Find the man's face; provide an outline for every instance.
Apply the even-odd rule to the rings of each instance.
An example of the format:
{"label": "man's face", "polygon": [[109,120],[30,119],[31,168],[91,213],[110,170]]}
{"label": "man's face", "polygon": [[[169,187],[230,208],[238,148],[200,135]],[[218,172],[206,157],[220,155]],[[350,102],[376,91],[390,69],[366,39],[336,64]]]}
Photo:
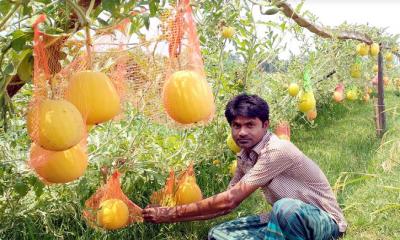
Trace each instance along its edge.
{"label": "man's face", "polygon": [[233,138],[237,144],[240,148],[246,151],[250,150],[254,146],[261,140],[265,133],[268,127],[268,120],[263,124],[259,118],[253,118],[238,116],[232,121],[231,126],[232,134]]}

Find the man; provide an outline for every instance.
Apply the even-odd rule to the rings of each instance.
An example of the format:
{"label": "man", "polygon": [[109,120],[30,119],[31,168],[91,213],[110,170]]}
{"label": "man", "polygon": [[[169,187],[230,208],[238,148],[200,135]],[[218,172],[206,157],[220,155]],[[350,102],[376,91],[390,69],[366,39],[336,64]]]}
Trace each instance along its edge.
{"label": "man", "polygon": [[282,140],[268,131],[269,121],[269,108],[267,103],[261,98],[256,95],[241,94],[233,98],[226,106],[225,115],[231,127],[233,138],[241,149],[237,156],[238,166],[235,174],[229,185],[228,190],[195,203],[170,208],[160,207],[143,209],[143,216],[146,222],[163,223],[209,219],[229,213],[256,190],[261,187],[267,201],[273,206],[271,212],[267,215],[245,217],[222,224],[211,229],[209,233],[209,239],[217,240],[244,239],[319,239],[337,239],[345,232],[347,224],[326,177],[318,166],[289,141]]}

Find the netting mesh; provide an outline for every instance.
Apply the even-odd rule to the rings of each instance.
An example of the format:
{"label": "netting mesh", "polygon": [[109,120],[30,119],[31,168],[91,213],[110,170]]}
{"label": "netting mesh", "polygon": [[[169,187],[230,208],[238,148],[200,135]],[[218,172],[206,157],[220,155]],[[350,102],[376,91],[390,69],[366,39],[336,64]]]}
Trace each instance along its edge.
{"label": "netting mesh", "polygon": [[171,207],[176,205],[175,196],[176,188],[176,181],[175,174],[174,170],[171,169],[168,177],[163,188],[153,193],[150,198],[150,203],[154,205],[164,206],[168,206]]}
{"label": "netting mesh", "polygon": [[[176,6],[167,8],[163,11],[158,19],[150,21],[152,25],[148,31],[140,31],[131,35],[126,34],[130,23],[130,19],[125,19],[115,26],[101,31],[91,31],[85,35],[83,31],[70,36],[54,37],[40,32],[38,25],[44,21],[44,17],[37,20],[35,24],[35,74],[34,78],[35,92],[43,96],[54,98],[63,98],[72,75],[79,71],[88,70],[103,72],[109,77],[118,93],[124,108],[128,102],[139,111],[144,114],[152,121],[182,127],[167,116],[163,104],[162,93],[165,82],[173,72],[184,70],[194,71],[205,79],[204,67],[195,23],[192,15],[192,11],[188,0],[177,1]],[[214,117],[212,112],[203,122],[206,123]]]}
{"label": "netting mesh", "polygon": [[101,227],[98,222],[97,215],[100,208],[101,203],[107,200],[112,199],[118,199],[123,201],[127,205],[129,212],[128,224],[130,224],[143,221],[141,214],[142,209],[127,198],[127,197],[123,192],[121,188],[120,181],[120,173],[117,171],[112,174],[112,175],[107,181],[105,185],[98,189],[85,203],[85,209],[83,213],[84,218],[86,219],[90,226],[95,227]]}
{"label": "netting mesh", "polygon": [[179,188],[181,186],[187,181],[191,181],[196,182],[196,178],[193,167],[193,162],[187,168],[187,169],[183,171],[176,177],[174,170],[170,170],[169,176],[166,180],[164,187],[157,191],[153,192],[150,198],[150,203],[155,205],[166,206],[170,207],[175,206],[179,204],[179,200],[176,195]]}
{"label": "netting mesh", "polygon": [[[161,98],[166,80],[176,71],[187,70],[193,71],[197,73],[203,78],[205,78],[204,68],[197,32],[190,5],[188,0],[178,2],[176,7],[164,11],[161,15],[157,30],[153,32],[154,36],[138,37],[138,44],[130,48],[128,60],[128,79],[127,83],[130,94],[131,103],[136,107],[151,120],[158,122],[175,126],[183,126],[171,120],[166,113],[163,104],[163,99]],[[212,119],[213,113],[206,119],[202,122],[205,123]]]}
{"label": "netting mesh", "polygon": [[282,121],[278,123],[275,130],[275,133],[278,137],[283,138],[287,138],[285,139],[290,140],[291,133],[290,130],[290,126],[289,122],[285,121]]}
{"label": "netting mesh", "polygon": [[[102,30],[95,31],[86,29],[72,35],[52,36],[41,31],[41,27],[47,19],[43,14],[33,23],[34,35],[34,52],[33,97],[29,105],[28,116],[28,131],[33,142],[28,164],[45,183],[66,183],[74,180],[83,175],[87,165],[87,129],[93,124],[100,124],[105,121],[121,118],[126,109],[132,107],[152,121],[175,127],[183,127],[206,123],[212,119],[215,108],[211,89],[205,79],[204,67],[195,23],[193,18],[189,0],[182,0],[162,11],[159,18],[151,20],[151,27],[147,32],[143,29],[130,35],[127,30],[131,24],[129,19],[125,19],[115,26]],[[211,96],[203,100],[212,104],[212,111],[205,117],[185,125],[176,122],[166,113],[163,94],[166,82],[175,71],[192,71],[202,82],[200,88],[187,90],[193,95],[201,95],[201,91],[210,90]],[[129,223],[141,221],[141,209],[129,200],[122,192],[119,181],[119,173],[114,173],[105,186],[99,189],[86,203],[85,217],[91,226],[97,226],[96,213],[102,201],[113,198],[120,199],[129,206]],[[97,107],[102,110],[109,107],[111,97],[105,94],[113,91],[117,94],[118,111],[106,117],[100,116],[101,120],[92,120],[90,111]],[[173,195],[180,180],[171,175],[166,187],[159,192],[163,195]],[[170,202],[160,202],[160,194],[154,194],[152,201],[164,205],[176,205],[173,196]],[[194,176],[193,165],[182,176]],[[100,80],[104,82],[102,89],[96,85]],[[90,76],[78,74],[90,72]],[[66,169],[72,169],[75,171],[62,171]],[[103,75],[91,74],[93,72]]]}

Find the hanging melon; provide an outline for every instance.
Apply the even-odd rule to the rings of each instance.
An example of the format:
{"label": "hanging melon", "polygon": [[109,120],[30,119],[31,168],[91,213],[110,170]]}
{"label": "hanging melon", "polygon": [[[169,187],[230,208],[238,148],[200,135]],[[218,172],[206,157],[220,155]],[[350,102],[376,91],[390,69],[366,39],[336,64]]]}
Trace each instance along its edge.
{"label": "hanging melon", "polygon": [[48,151],[39,147],[37,144],[33,144],[31,148],[30,157],[30,164],[37,174],[41,177],[46,181],[52,183],[66,183],[74,180],[78,178],[83,175],[87,167],[88,162],[88,158],[86,153],[82,146],[79,144],[67,150],[63,151]]}
{"label": "hanging melon", "polygon": [[393,60],[393,56],[391,52],[386,52],[388,53],[385,53],[384,57],[387,62],[392,62]]}
{"label": "hanging melon", "polygon": [[223,38],[229,39],[232,38],[235,33],[235,29],[233,27],[229,26],[224,26],[222,29],[222,34]]}
{"label": "hanging melon", "polygon": [[234,160],[229,166],[229,171],[232,177],[233,177],[236,171],[237,167],[237,160]]}
{"label": "hanging melon", "polygon": [[356,49],[357,53],[361,56],[365,56],[368,55],[370,48],[370,46],[364,43],[359,43],[356,47]]}
{"label": "hanging melon", "polygon": [[294,97],[295,96],[297,95],[300,89],[298,84],[296,83],[291,83],[288,88],[289,95]]}
{"label": "hanging melon", "polygon": [[226,140],[227,146],[228,144],[229,149],[235,153],[237,153],[241,151],[241,148],[237,145],[232,136],[232,134],[229,134]]}
{"label": "hanging melon", "polygon": [[112,82],[107,75],[101,72],[89,71],[82,71],[72,75],[68,86],[65,93],[65,98],[77,107],[86,121],[88,125],[101,123],[109,120],[115,117],[120,111],[120,98]]}
{"label": "hanging melon", "polygon": [[197,185],[193,167],[192,163],[185,172],[179,177],[177,189],[175,193],[175,200],[177,205],[181,205],[188,204],[199,201],[203,199],[202,193],[200,187]]}
{"label": "hanging melon", "polygon": [[336,91],[334,92],[332,97],[334,101],[338,103],[344,100],[344,96],[343,92]]}
{"label": "hanging melon", "polygon": [[316,101],[314,95],[312,91],[310,91],[302,94],[299,100],[298,107],[299,111],[305,113],[315,108],[316,104]]}
{"label": "hanging melon", "polygon": [[129,211],[128,207],[126,203],[119,199],[109,199],[100,203],[99,209],[97,212],[97,223],[100,227],[111,230],[117,229],[125,227],[128,223],[129,217]]}
{"label": "hanging melon", "polygon": [[378,43],[372,43],[370,47],[370,55],[373,56],[377,56],[379,54],[380,48]]}
{"label": "hanging melon", "polygon": [[193,177],[189,177],[179,185],[177,190],[175,194],[176,204],[178,205],[182,205],[191,203],[196,202],[202,200],[202,194],[201,190],[197,184],[195,178]]}
{"label": "hanging melon", "polygon": [[84,136],[84,122],[80,113],[76,107],[68,101],[62,100],[54,100],[46,99],[32,105],[29,110],[27,117],[27,122],[28,132],[32,140],[43,148],[48,150],[61,151],[68,149],[80,142]]}
{"label": "hanging melon", "polygon": [[164,85],[163,92],[163,102],[165,110],[170,117],[177,122],[183,124],[189,124],[209,120],[212,116],[215,108],[214,105],[214,99],[211,88],[204,77],[193,71],[184,70],[182,71],[178,71],[172,74],[167,80]]}
{"label": "hanging melon", "polygon": [[311,110],[306,113],[306,117],[308,121],[312,121],[316,119],[317,115],[317,110],[315,109],[313,109]]}
{"label": "hanging melon", "polygon": [[357,63],[356,63],[352,65],[350,69],[350,74],[352,78],[361,78],[361,65]]}

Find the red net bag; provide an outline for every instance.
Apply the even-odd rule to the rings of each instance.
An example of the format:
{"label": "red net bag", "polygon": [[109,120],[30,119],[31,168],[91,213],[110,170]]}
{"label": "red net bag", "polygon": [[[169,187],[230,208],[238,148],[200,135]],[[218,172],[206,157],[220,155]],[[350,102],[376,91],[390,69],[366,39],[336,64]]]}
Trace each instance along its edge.
{"label": "red net bag", "polygon": [[283,122],[279,122],[277,126],[276,125],[275,133],[280,139],[284,139],[290,141],[290,126],[288,122],[286,121],[281,121]]}
{"label": "red net bag", "polygon": [[91,227],[99,227],[110,230],[122,228],[127,226],[130,224],[143,221],[141,215],[142,209],[127,198],[125,194],[122,192],[120,184],[120,172],[115,171],[105,184],[92,195],[85,203],[85,209],[83,212],[84,217]]}

